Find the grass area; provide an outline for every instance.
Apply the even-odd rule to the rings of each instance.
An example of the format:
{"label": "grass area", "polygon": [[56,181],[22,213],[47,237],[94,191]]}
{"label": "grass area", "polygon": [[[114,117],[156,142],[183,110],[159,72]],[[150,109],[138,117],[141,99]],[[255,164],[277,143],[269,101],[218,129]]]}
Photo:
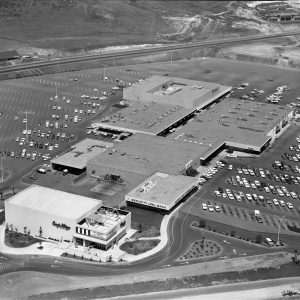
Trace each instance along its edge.
{"label": "grass area", "polygon": [[154,248],[159,244],[160,240],[156,239],[152,240],[137,240],[129,242],[127,242],[121,245],[120,248],[121,250],[126,252],[126,253],[134,255],[138,255],[142,253],[144,253]]}
{"label": "grass area", "polygon": [[6,230],[5,233],[5,244],[10,247],[15,248],[20,248],[27,247],[35,243],[39,242],[39,240],[29,235],[11,231]]}
{"label": "grass area", "polygon": [[130,284],[104,286],[93,288],[89,288],[51,293],[46,293],[29,297],[28,299],[39,299],[39,300],[52,298],[59,299],[65,298],[88,299],[114,297],[132,294],[140,294],[154,292],[192,288],[222,284],[249,281],[253,281],[289,277],[300,276],[300,267],[294,263],[289,263],[287,264],[272,268],[263,268],[241,271],[223,272],[206,275],[190,276],[182,278],[161,280],[160,281],[156,280],[145,282],[138,282]]}
{"label": "grass area", "polygon": [[[261,244],[267,246],[264,241],[266,237],[270,237],[272,240],[276,241],[278,236],[274,233],[270,233],[253,231],[247,230],[237,227],[232,226],[227,224],[221,223],[214,221],[201,218],[198,222],[193,222],[192,225],[195,228],[203,228],[212,232],[215,232],[227,236],[246,241],[252,243],[257,244]],[[281,234],[280,239],[283,244],[287,244],[289,240],[294,238],[287,235]]]}
{"label": "grass area", "polygon": [[202,240],[195,241],[190,247],[183,255],[179,257],[179,260],[191,260],[203,257],[212,257],[217,255],[221,253],[222,249],[219,244],[213,241],[209,240],[202,239]]}
{"label": "grass area", "polygon": [[143,209],[131,206],[127,206],[123,209],[132,213],[132,220],[131,227],[138,231],[134,234],[133,238],[148,237],[156,237],[160,235],[160,228],[163,217],[163,214],[161,214],[157,212],[150,211]]}

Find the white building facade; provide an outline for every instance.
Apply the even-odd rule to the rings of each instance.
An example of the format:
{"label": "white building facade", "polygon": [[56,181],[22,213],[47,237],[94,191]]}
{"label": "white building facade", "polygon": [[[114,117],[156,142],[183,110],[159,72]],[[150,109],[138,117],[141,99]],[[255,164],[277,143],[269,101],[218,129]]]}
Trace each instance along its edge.
{"label": "white building facade", "polygon": [[[102,201],[95,199],[38,186],[33,185],[5,201],[5,214],[6,224],[15,231],[28,234],[35,237],[59,242],[63,241],[68,242],[73,242],[106,250],[121,237],[124,236],[131,225],[131,213],[119,210],[116,214],[115,209],[103,206]],[[105,218],[109,220],[105,222]]]}

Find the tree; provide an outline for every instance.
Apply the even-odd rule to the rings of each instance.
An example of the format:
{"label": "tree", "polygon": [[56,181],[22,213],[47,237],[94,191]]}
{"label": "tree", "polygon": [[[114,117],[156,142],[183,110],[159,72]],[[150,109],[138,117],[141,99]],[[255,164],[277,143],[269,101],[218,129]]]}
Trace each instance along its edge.
{"label": "tree", "polygon": [[261,244],[263,240],[263,237],[261,235],[257,235],[256,238],[256,243],[257,243]]}
{"label": "tree", "polygon": [[138,232],[141,233],[143,229],[142,226],[141,222],[140,224],[139,222],[138,228]]}
{"label": "tree", "polygon": [[25,225],[24,230],[24,234],[28,233],[27,232],[27,227]]}
{"label": "tree", "polygon": [[42,237],[43,231],[41,227],[39,229],[39,236]]}
{"label": "tree", "polygon": [[296,248],[294,251],[294,257],[292,257],[292,260],[297,263],[299,263],[298,255],[298,251]]}
{"label": "tree", "polygon": [[202,250],[204,248],[205,238],[203,235],[200,246]]}
{"label": "tree", "polygon": [[200,219],[199,222],[199,227],[202,228],[206,227],[206,223],[205,220]]}

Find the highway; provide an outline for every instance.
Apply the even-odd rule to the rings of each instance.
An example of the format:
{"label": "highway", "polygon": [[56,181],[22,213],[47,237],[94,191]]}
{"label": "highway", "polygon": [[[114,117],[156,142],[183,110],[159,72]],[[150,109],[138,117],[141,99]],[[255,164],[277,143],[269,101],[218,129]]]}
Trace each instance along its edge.
{"label": "highway", "polygon": [[260,35],[240,37],[222,39],[205,41],[193,43],[180,44],[176,44],[153,47],[146,48],[142,49],[138,49],[119,51],[110,52],[108,53],[92,54],[80,56],[74,56],[62,58],[54,59],[49,61],[33,62],[19,65],[0,67],[0,73],[6,73],[15,71],[21,71],[43,67],[46,67],[86,61],[106,59],[120,58],[143,55],[151,54],[161,52],[179,50],[220,45],[225,44],[231,44],[243,42],[249,42],[259,40],[263,40],[283,37],[295,35],[299,35],[300,31],[291,31],[287,32],[265,35]]}

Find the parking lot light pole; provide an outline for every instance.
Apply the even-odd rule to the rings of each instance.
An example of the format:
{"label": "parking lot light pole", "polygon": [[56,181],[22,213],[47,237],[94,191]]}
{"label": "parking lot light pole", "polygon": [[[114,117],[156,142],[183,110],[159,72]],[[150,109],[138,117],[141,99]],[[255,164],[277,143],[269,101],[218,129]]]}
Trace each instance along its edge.
{"label": "parking lot light pole", "polygon": [[274,216],[275,218],[279,220],[278,234],[277,239],[276,245],[279,246],[280,242],[280,238],[281,224],[284,222],[282,221],[287,221],[285,218],[285,216],[279,217],[275,215]]}
{"label": "parking lot light pole", "polygon": [[106,65],[102,65],[103,67],[103,80],[105,80],[106,74]]}
{"label": "parking lot light pole", "polygon": [[26,144],[28,144],[28,114],[34,114],[34,112],[30,111],[24,111],[19,113],[25,114],[26,121],[25,125],[26,123]]}
{"label": "parking lot light pole", "polygon": [[2,158],[0,159],[1,161],[1,181],[2,183],[4,179],[3,176],[4,178],[3,172],[3,168],[2,159],[6,156],[4,155],[0,157]]}

